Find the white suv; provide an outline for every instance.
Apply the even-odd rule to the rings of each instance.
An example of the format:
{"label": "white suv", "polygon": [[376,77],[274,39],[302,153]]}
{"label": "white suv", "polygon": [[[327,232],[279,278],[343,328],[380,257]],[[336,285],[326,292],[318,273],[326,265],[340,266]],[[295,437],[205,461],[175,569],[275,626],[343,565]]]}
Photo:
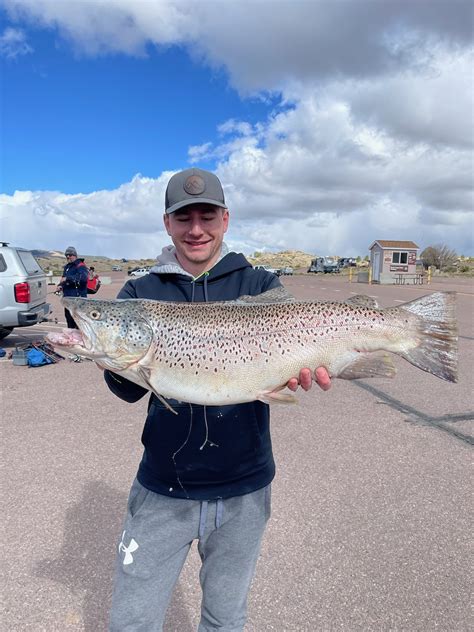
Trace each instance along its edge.
{"label": "white suv", "polygon": [[4,338],[16,327],[29,326],[44,321],[51,310],[50,304],[46,302],[47,292],[47,278],[45,273],[30,251],[26,249],[10,246],[5,242],[0,241],[0,339]]}
{"label": "white suv", "polygon": [[136,270],[135,270],[130,273],[130,276],[143,276],[149,273],[149,268],[140,268]]}
{"label": "white suv", "polygon": [[280,269],[278,269],[271,267],[267,265],[255,265],[254,268],[256,270],[262,269],[268,272],[270,272],[278,276],[280,276]]}

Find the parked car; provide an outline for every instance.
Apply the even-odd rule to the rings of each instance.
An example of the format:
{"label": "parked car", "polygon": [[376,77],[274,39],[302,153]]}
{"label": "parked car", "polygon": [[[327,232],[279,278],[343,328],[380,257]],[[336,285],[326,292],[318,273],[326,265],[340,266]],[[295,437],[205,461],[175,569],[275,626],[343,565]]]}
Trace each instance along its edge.
{"label": "parked car", "polygon": [[356,267],[356,262],[355,258],[350,258],[352,257],[346,258],[340,258],[339,261],[339,267],[342,268],[352,267]]}
{"label": "parked car", "polygon": [[273,268],[269,266],[265,265],[257,265],[253,267],[255,270],[262,269],[272,273],[278,276],[279,276],[281,272],[280,269]]}
{"label": "parked car", "polygon": [[280,269],[280,275],[293,275],[293,269],[291,266],[287,266]]}
{"label": "parked car", "polygon": [[130,275],[133,276],[137,277],[145,275],[149,273],[149,268],[148,268],[142,267],[144,268],[138,268],[130,272]]}
{"label": "parked car", "polygon": [[122,267],[118,265],[113,265],[112,267],[112,271],[122,271]]}
{"label": "parked car", "polygon": [[33,255],[31,251],[23,248],[10,246],[7,242],[0,242],[0,339],[5,338],[16,327],[30,326],[45,320],[51,310],[50,304],[46,302],[48,280],[45,272]]}

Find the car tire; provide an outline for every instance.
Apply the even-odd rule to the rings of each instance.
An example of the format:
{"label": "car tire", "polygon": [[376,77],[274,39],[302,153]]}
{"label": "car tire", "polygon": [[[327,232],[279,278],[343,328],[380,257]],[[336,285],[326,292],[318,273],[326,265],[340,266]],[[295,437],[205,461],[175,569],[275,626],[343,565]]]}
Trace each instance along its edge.
{"label": "car tire", "polygon": [[12,332],[13,328],[14,327],[6,327],[0,326],[0,340],[5,338],[6,337]]}

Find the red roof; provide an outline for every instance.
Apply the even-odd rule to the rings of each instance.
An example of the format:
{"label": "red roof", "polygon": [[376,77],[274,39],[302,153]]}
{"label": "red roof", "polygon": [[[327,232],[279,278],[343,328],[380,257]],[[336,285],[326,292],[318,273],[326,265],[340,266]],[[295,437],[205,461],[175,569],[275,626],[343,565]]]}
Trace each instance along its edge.
{"label": "red roof", "polygon": [[376,240],[369,248],[370,251],[376,243],[383,249],[419,249],[419,246],[412,241],[402,241],[380,240]]}

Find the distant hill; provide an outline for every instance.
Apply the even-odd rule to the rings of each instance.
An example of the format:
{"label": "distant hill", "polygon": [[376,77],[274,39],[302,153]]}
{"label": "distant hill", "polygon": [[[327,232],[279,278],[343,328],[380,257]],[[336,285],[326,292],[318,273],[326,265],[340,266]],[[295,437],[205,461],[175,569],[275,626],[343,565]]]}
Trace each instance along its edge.
{"label": "distant hill", "polygon": [[[252,265],[267,265],[274,268],[292,267],[295,272],[307,272],[312,259],[324,255],[316,253],[309,254],[301,251],[293,250],[287,250],[276,253],[256,252],[246,257]],[[129,269],[152,266],[155,262],[155,258],[141,259],[131,259],[124,262],[120,259],[114,259],[98,255],[82,255],[87,266],[93,265],[98,273],[105,275],[111,272],[112,266],[120,266],[125,275]],[[37,249],[32,251],[44,270],[52,270],[54,274],[60,274],[66,262],[63,251],[49,251]],[[470,275],[474,274],[474,258],[460,257],[456,265],[461,273]],[[358,266],[367,267],[368,261],[359,261]]]}
{"label": "distant hill", "polygon": [[[121,259],[114,259],[99,255],[86,255],[79,253],[80,258],[83,258],[87,266],[94,266],[97,273],[105,275],[111,272],[112,266],[120,265],[125,273],[131,268],[149,266],[153,265],[155,259],[147,259],[129,260],[123,263]],[[63,251],[32,250],[33,254],[38,260],[41,266],[45,270],[52,270],[54,274],[60,275],[66,262]]]}
{"label": "distant hill", "polygon": [[273,268],[291,267],[295,270],[308,268],[312,260],[316,255],[298,251],[288,250],[277,253],[264,253],[257,252],[246,258],[254,265],[267,265]]}
{"label": "distant hill", "polygon": [[47,258],[53,256],[64,256],[63,253],[57,253],[52,251],[40,250],[35,249],[31,251],[33,255],[37,258]]}
{"label": "distant hill", "polygon": [[[291,267],[295,270],[306,271],[308,268],[312,259],[317,255],[295,250],[287,250],[277,253],[258,252],[246,257],[252,265],[267,265],[274,268]],[[131,259],[125,262],[120,259],[114,259],[98,255],[84,255],[80,253],[81,258],[84,258],[86,265],[93,265],[98,273],[107,273],[111,271],[112,266],[120,265],[125,273],[130,268],[149,266],[154,265],[155,259]],[[63,251],[32,250],[34,256],[37,257],[41,265],[45,269],[51,269],[56,272],[60,272],[66,262]]]}

